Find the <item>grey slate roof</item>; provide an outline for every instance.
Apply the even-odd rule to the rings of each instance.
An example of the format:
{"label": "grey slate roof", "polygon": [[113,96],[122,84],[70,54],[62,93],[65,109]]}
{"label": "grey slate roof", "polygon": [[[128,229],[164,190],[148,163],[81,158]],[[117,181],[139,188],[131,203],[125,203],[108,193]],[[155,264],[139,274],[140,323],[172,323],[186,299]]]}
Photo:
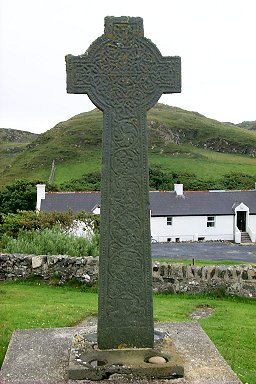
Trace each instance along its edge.
{"label": "grey slate roof", "polygon": [[[154,191],[150,192],[150,207],[152,216],[183,216],[206,215],[233,215],[235,207],[242,202],[250,208],[250,214],[256,214],[256,190],[248,191],[223,191],[219,192],[197,191],[190,191],[184,192],[183,196],[177,196],[175,191]],[[100,205],[100,192],[51,192],[46,194],[45,200],[42,199],[41,210],[46,211],[66,211],[70,209],[75,212],[82,210],[90,212],[98,205]]]}
{"label": "grey slate roof", "polygon": [[96,206],[100,204],[100,192],[52,192],[46,193],[45,199],[41,201],[41,211],[53,212],[51,211],[64,212],[70,210],[74,212],[84,211],[91,212]]}
{"label": "grey slate roof", "polygon": [[193,191],[184,192],[183,196],[177,196],[175,192],[154,192],[150,193],[150,203],[152,212],[152,216],[177,216],[212,215],[232,215],[236,206],[243,202],[244,204],[248,206],[250,210],[250,214],[256,214],[256,191],[225,191],[219,192],[197,191]]}

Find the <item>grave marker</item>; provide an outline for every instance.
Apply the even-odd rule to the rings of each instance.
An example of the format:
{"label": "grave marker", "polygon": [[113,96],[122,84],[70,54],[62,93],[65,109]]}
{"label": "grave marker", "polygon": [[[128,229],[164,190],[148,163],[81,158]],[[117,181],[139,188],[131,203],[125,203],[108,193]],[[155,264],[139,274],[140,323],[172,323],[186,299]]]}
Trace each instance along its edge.
{"label": "grave marker", "polygon": [[66,55],[67,73],[67,93],[87,94],[93,103],[103,111],[103,148],[101,198],[101,233],[99,287],[98,344],[99,349],[135,348],[152,348],[154,339],[152,293],[151,249],[148,174],[147,135],[146,113],[158,100],[163,93],[175,93],[181,91],[181,62],[179,57],[163,57],[155,45],[144,37],[143,20],[138,17],[105,17],[105,33],[93,42],[85,54],[78,56]]}

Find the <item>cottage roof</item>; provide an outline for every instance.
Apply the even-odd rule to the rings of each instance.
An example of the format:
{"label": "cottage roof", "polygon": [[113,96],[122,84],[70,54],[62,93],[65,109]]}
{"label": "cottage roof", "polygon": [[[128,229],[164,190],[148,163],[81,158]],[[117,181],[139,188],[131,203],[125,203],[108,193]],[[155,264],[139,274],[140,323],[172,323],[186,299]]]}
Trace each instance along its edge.
{"label": "cottage roof", "polygon": [[179,196],[174,192],[154,192],[150,193],[150,203],[152,212],[152,216],[183,216],[206,215],[233,215],[236,207],[242,202],[249,207],[251,214],[256,214],[256,191],[215,191],[211,192],[205,191],[192,191],[184,192],[183,195]]}
{"label": "cottage roof", "polygon": [[46,193],[45,198],[41,202],[41,211],[53,212],[51,211],[64,212],[70,210],[74,212],[85,211],[92,212],[96,206],[100,204],[100,192],[91,191],[93,192],[50,192]]}
{"label": "cottage roof", "polygon": [[[184,216],[207,215],[233,215],[235,207],[243,202],[250,210],[250,214],[256,214],[256,190],[248,191],[211,191],[186,191],[180,197],[173,191],[154,191],[150,192],[150,207],[152,216]],[[41,210],[46,211],[65,211],[70,210],[77,212],[82,210],[92,212],[100,203],[100,192],[52,192],[46,193],[45,199],[41,202]]]}

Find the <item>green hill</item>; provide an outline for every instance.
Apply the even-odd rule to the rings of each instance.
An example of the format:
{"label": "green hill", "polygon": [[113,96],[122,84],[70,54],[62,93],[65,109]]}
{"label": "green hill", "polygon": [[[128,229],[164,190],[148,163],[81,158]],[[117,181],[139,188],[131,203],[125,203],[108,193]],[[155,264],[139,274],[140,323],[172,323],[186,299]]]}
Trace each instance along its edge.
{"label": "green hill", "polygon": [[[230,172],[245,173],[256,178],[256,132],[238,127],[229,123],[222,123],[205,117],[196,112],[191,112],[161,104],[158,104],[147,113],[149,136],[149,160],[151,168],[158,166],[163,172],[174,172],[207,180],[217,180]],[[36,137],[31,136],[31,142],[24,147],[25,143],[21,143],[22,151],[15,154],[14,159],[6,154],[7,161],[5,166],[1,167],[0,176],[2,185],[11,182],[15,179],[23,177],[31,179],[40,179],[47,181],[49,177],[53,159],[55,163],[55,173],[54,182],[59,185],[81,177],[86,174],[100,170],[101,159],[102,113],[95,108],[93,111],[82,113],[56,125],[55,127]]]}
{"label": "green hill", "polygon": [[27,145],[32,142],[36,139],[38,135],[26,131],[22,131],[13,129],[0,128],[0,176],[6,170],[10,169],[12,165],[14,159],[21,153],[25,150]]}
{"label": "green hill", "polygon": [[1,145],[5,144],[9,145],[14,144],[26,144],[32,142],[39,135],[30,132],[12,129],[10,129],[0,128],[0,141]]}
{"label": "green hill", "polygon": [[253,130],[256,130],[256,121],[245,121],[236,125],[239,127]]}

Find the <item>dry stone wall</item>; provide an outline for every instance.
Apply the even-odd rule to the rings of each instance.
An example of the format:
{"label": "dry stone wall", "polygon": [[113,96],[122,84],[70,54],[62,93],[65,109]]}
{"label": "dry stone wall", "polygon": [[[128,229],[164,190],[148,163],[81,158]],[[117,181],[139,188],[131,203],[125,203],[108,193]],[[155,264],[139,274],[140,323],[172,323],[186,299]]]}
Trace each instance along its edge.
{"label": "dry stone wall", "polygon": [[153,288],[155,292],[170,293],[186,292],[191,293],[201,293],[217,291],[221,294],[222,293],[247,297],[252,297],[256,298],[256,266],[247,265],[229,266],[218,265],[214,266],[192,266],[173,264],[165,264],[155,263],[153,266]]}
{"label": "dry stone wall", "polygon": [[98,280],[98,258],[88,257],[53,256],[39,256],[15,254],[0,254],[0,280],[8,280],[27,279],[33,277],[38,277],[50,282],[49,283],[63,284],[71,280],[76,280],[79,282],[89,285],[95,284]]}
{"label": "dry stone wall", "polygon": [[[217,290],[232,295],[236,295],[256,298],[256,266],[247,265],[229,266],[202,266],[204,267],[161,263],[155,262],[153,265],[152,271],[153,275],[153,292],[174,294],[179,292],[198,293],[207,292]],[[98,278],[98,258],[88,257],[48,256],[41,256],[14,254],[0,254],[0,280],[10,280],[25,279],[33,277],[37,277],[47,281],[51,284],[63,284],[71,280],[77,281],[83,284],[90,286],[97,284]]]}

